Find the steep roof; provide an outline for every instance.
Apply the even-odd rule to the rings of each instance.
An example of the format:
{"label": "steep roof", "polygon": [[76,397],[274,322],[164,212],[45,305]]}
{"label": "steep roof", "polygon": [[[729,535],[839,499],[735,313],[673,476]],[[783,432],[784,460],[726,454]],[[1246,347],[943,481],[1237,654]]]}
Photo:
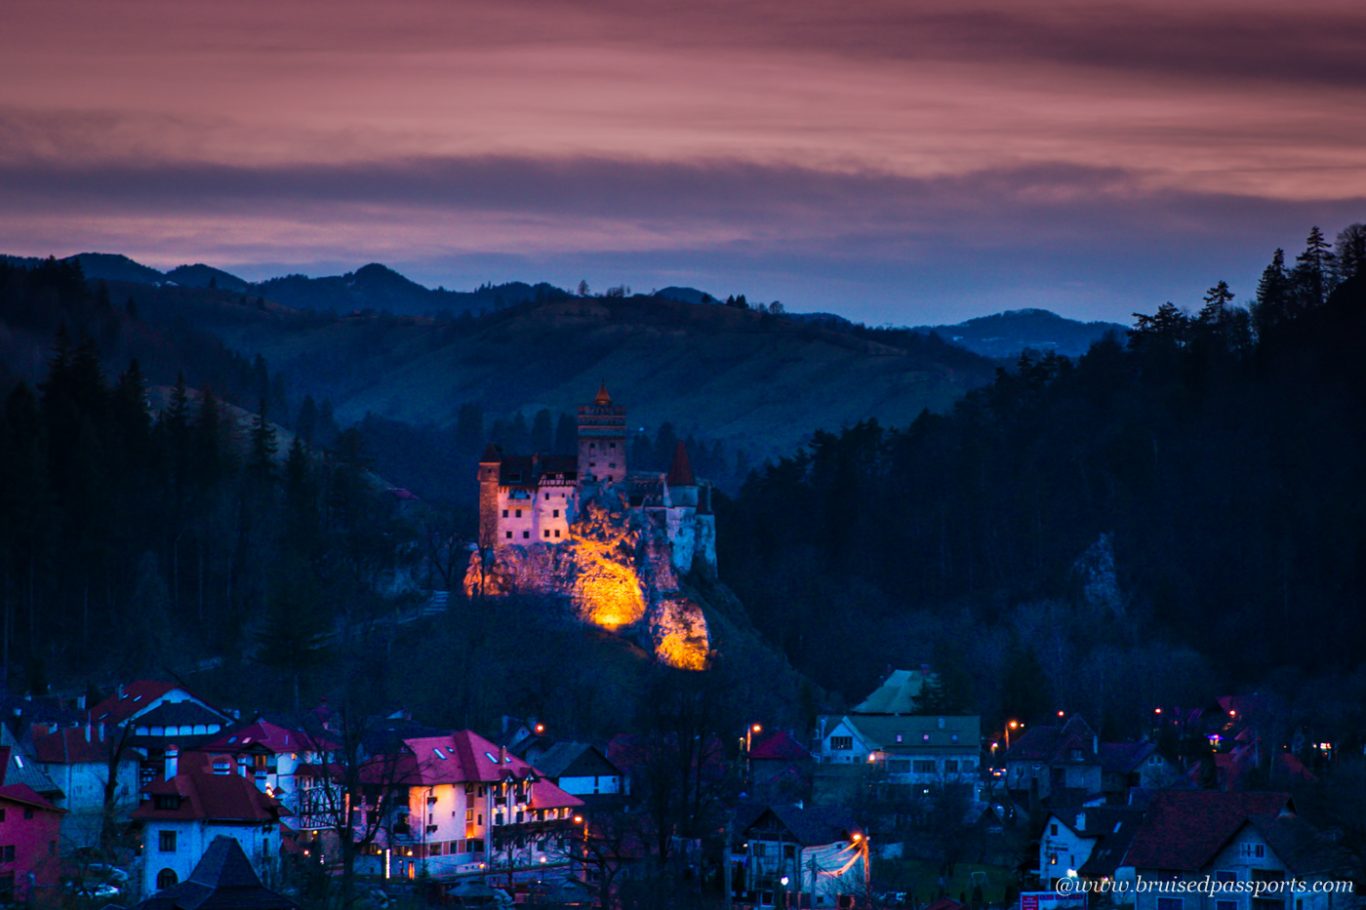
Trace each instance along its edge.
{"label": "steep roof", "polygon": [[843,808],[818,806],[805,807],[789,804],[749,807],[748,814],[741,810],[737,815],[736,829],[743,835],[749,835],[762,829],[777,824],[794,840],[804,846],[816,846],[841,841],[850,841],[854,833],[861,830],[849,812]]}
{"label": "steep roof", "polygon": [[1046,763],[1075,763],[1072,753],[1077,749],[1081,753],[1079,761],[1085,763],[1099,762],[1095,749],[1096,734],[1080,715],[1074,715],[1062,725],[1045,725],[1029,728],[1014,741],[1005,757],[1005,761],[1036,761]]}
{"label": "steep roof", "polygon": [[1157,744],[1150,742],[1126,742],[1124,743],[1101,743],[1099,753],[1099,760],[1105,773],[1130,774],[1157,751]]}
{"label": "steep roof", "polygon": [[37,761],[19,742],[6,725],[0,722],[0,783],[25,785],[38,793],[50,796],[61,796],[62,790],[42,768]]}
{"label": "steep roof", "polygon": [[556,743],[537,759],[536,767],[549,778],[557,779],[567,776],[575,777],[620,775],[622,772],[599,750],[590,744],[562,741]]}
{"label": "steep roof", "polygon": [[183,701],[166,701],[139,715],[134,716],[137,727],[178,727],[215,724],[222,725],[230,719],[224,713],[191,700]]}
{"label": "steep roof", "polygon": [[919,698],[923,690],[925,682],[925,674],[919,670],[896,669],[891,672],[873,692],[853,709],[853,714],[912,714],[917,710]]}
{"label": "steep roof", "polygon": [[[207,705],[208,703],[179,684],[163,680],[139,680],[123,686],[117,691],[91,708],[89,716],[93,721],[121,725],[141,712],[158,699],[174,692],[184,693],[185,699],[172,704],[194,704]],[[202,708],[192,714],[185,711],[185,719],[180,719],[180,712],[171,712],[154,721],[156,725],[180,725],[200,722]],[[214,722],[222,722],[228,719],[227,713],[209,707]]]}
{"label": "steep roof", "polygon": [[1343,873],[1352,868],[1352,859],[1344,850],[1312,825],[1298,817],[1278,815],[1274,816],[1252,816],[1248,821],[1266,841],[1272,851],[1290,871],[1298,876],[1321,874]]}
{"label": "steep roof", "polygon": [[[115,731],[108,731],[102,723],[72,727],[65,727],[49,731],[34,733],[34,754],[38,761],[47,764],[105,764],[117,747],[117,739],[121,734]],[[123,758],[126,762],[137,760],[140,754],[135,750],[127,749]]]}
{"label": "steep roof", "polygon": [[921,715],[868,715],[864,716],[848,716],[847,721],[856,728],[867,742],[886,752],[921,751],[928,749],[980,749],[980,718],[976,715],[947,715],[943,716]]}
{"label": "steep roof", "polygon": [[7,746],[0,746],[0,800],[16,803],[46,811],[64,812],[58,809],[26,783],[15,779],[16,775],[10,773],[12,765],[11,761],[12,755],[11,748]]}
{"label": "steep roof", "polygon": [[276,754],[307,751],[323,751],[335,748],[335,744],[306,732],[285,727],[258,716],[254,721],[230,731],[204,744],[202,750],[237,753],[256,746]]}
{"label": "steep roof", "polygon": [[1127,852],[1124,863],[1139,870],[1198,871],[1207,865],[1252,816],[1274,816],[1290,808],[1290,797],[1282,793],[1198,791],[1163,791],[1156,794]]}
{"label": "steep roof", "polygon": [[606,406],[611,405],[612,401],[611,397],[606,387],[605,380],[600,383],[600,387],[594,399],[594,404],[600,406]]}
{"label": "steep roof", "polygon": [[670,486],[689,486],[696,485],[696,482],[685,444],[680,440],[676,444],[667,477],[667,481]]}
{"label": "steep roof", "polygon": [[810,759],[810,753],[797,742],[788,731],[779,730],[754,743],[749,752],[749,759],[753,761],[779,761],[796,762]]}
{"label": "steep roof", "polygon": [[1053,812],[1054,817],[1080,836],[1097,841],[1088,859],[1079,871],[1087,877],[1113,876],[1143,819],[1143,811],[1135,808],[1086,807],[1072,810]]}
{"label": "steep roof", "polygon": [[532,799],[538,808],[583,805],[581,801],[543,778],[542,774],[527,762],[472,731],[464,730],[440,736],[404,739],[405,752],[398,757],[395,769],[396,781],[402,784],[426,786],[477,782],[490,783],[501,781],[510,776],[517,780],[532,779]]}
{"label": "steep roof", "polygon": [[[143,801],[132,814],[133,818],[143,820],[159,819],[264,823],[275,821],[287,813],[277,800],[260,791],[253,781],[236,773],[213,774],[210,755],[202,753],[184,753],[180,759],[179,772],[174,778],[149,784],[143,791],[153,798]],[[178,804],[173,808],[159,808],[157,797],[178,797]]]}
{"label": "steep roof", "polygon": [[238,842],[230,837],[220,836],[214,838],[187,881],[156,893],[136,906],[134,910],[293,910],[299,906],[296,901],[267,889],[263,886]]}

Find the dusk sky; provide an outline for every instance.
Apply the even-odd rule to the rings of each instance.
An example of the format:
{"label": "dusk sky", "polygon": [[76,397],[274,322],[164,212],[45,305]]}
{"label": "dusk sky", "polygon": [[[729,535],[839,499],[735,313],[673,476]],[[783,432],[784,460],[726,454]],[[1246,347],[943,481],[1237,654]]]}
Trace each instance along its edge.
{"label": "dusk sky", "polygon": [[1226,278],[1244,303],[1275,246],[1295,255],[1312,223],[1330,234],[1366,216],[1366,5],[1357,0],[1078,3],[977,0],[718,2],[377,2],[8,0],[0,30],[0,252],[33,255],[118,251],[160,268],[200,260],[254,279],[292,271],[328,275],[380,260],[426,284],[458,288],[514,279],[648,289],[678,283],[883,323],[950,321],[1023,305],[1123,321],[1166,300],[1197,307],[1204,288]]}

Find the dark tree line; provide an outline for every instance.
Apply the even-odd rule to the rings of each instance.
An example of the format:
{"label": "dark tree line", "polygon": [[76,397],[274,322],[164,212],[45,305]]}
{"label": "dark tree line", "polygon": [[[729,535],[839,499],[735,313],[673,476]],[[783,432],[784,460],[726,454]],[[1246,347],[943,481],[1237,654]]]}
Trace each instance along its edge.
{"label": "dark tree line", "polygon": [[1224,685],[1249,684],[1280,665],[1324,675],[1355,667],[1365,635],[1366,433],[1363,225],[1344,230],[1334,251],[1316,228],[1292,267],[1278,250],[1247,310],[1222,281],[1191,312],[1169,304],[1138,318],[1127,339],[1108,338],[1077,360],[1028,354],[944,415],[924,414],[908,427],[888,428],[872,422],[816,435],[808,447],[751,475],[738,497],[718,508],[721,574],[742,598],[757,626],[818,682],[857,698],[891,665],[921,659],[949,669],[952,685],[935,697],[997,711],[1044,713],[1064,696],[1119,699],[1096,679],[1127,661],[1124,680],[1152,677],[1165,651],[1193,678],[1211,670]]}
{"label": "dark tree line", "polygon": [[[153,408],[147,379],[136,358],[114,378],[107,377],[96,338],[59,329],[38,385],[8,382],[0,415],[0,659],[6,684],[40,690],[49,678],[184,669],[202,657],[253,658],[297,680],[320,662],[337,636],[335,620],[363,620],[414,548],[397,504],[371,476],[358,431],[337,433],[325,451],[305,447],[301,438],[329,425],[310,404],[301,409],[300,434],[282,448],[270,408],[276,385],[260,359],[248,371],[260,395],[251,414],[179,378],[161,406]],[[42,324],[40,304],[115,343],[129,330],[124,317],[84,283],[77,267],[58,264],[24,272],[0,271],[0,301],[11,324]]]}

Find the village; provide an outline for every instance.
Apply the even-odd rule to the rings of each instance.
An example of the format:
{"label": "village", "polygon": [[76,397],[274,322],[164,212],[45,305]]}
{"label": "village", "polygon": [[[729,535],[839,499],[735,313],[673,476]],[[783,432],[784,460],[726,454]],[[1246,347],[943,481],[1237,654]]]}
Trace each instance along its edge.
{"label": "village", "polygon": [[[1272,910],[1328,910],[1354,906],[1351,862],[1332,834],[1301,820],[1287,792],[1247,787],[1269,758],[1282,780],[1314,776],[1294,750],[1273,749],[1264,732],[1272,708],[1251,695],[1193,708],[1154,706],[1152,726],[1126,742],[1103,742],[1079,715],[1010,720],[1000,731],[984,731],[977,716],[942,716],[920,710],[935,681],[932,669],[894,670],[879,688],[847,712],[821,716],[815,731],[771,729],[761,721],[688,750],[626,730],[604,742],[579,741],[556,730],[553,718],[507,718],[498,731],[436,730],[402,711],[356,723],[323,703],[301,714],[251,714],[209,702],[175,680],[130,680],[99,701],[7,698],[0,740],[0,852],[4,903],[28,906],[194,907],[215,899],[223,906],[296,907],[345,885],[364,904],[625,906],[633,888],[663,876],[698,906],[760,908],[1133,906],[1134,910]],[[690,841],[658,829],[646,801],[658,795],[660,770],[680,762],[717,808],[715,834]],[[1226,883],[1216,897],[1135,892],[1142,880]],[[1331,762],[1331,743],[1304,747]]]}

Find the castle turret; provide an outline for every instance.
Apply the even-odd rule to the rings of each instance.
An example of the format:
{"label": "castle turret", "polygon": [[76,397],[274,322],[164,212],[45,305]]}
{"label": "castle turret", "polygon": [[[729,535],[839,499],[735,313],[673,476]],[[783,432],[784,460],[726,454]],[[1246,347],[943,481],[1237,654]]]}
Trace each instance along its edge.
{"label": "castle turret", "polygon": [[479,525],[478,544],[481,549],[491,549],[496,545],[498,538],[498,496],[502,457],[500,450],[495,444],[489,443],[481,457],[478,470],[479,488]]}
{"label": "castle turret", "polygon": [[671,503],[676,506],[698,507],[698,487],[684,443],[680,440],[676,446],[666,479]]}
{"label": "castle turret", "polygon": [[613,404],[604,382],[592,403],[578,406],[578,455],[577,470],[580,481],[591,479],[601,482],[621,482],[627,475],[626,449],[626,412],[624,407]]}

